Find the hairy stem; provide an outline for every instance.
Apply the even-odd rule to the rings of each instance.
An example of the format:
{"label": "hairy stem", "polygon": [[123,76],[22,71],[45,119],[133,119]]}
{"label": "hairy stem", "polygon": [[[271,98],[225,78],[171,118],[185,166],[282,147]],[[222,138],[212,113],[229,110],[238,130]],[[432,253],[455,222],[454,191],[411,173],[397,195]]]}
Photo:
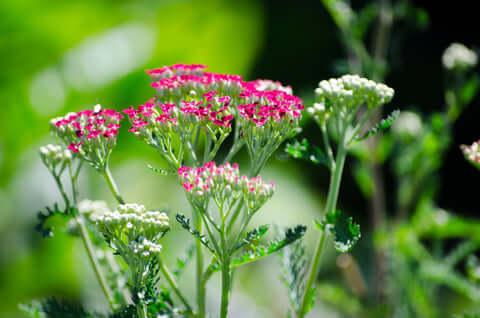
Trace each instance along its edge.
{"label": "hairy stem", "polygon": [[[335,163],[332,163],[332,171],[326,205],[324,214],[328,214],[335,210],[340,188],[342,175],[347,153],[343,138],[340,141],[340,142],[336,157]],[[299,318],[303,318],[309,305],[313,285],[318,275],[320,261],[325,241],[325,231],[321,231],[318,238],[313,258],[311,264],[305,289],[299,314]]]}

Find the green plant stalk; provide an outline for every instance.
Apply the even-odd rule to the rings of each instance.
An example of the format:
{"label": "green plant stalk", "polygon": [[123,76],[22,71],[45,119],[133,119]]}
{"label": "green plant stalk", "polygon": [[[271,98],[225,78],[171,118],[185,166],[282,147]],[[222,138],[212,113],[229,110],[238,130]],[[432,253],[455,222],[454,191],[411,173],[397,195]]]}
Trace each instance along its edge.
{"label": "green plant stalk", "polygon": [[179,289],[177,284],[169,270],[165,265],[164,263],[160,261],[160,269],[166,279],[174,291],[175,293],[184,305],[185,306],[187,311],[191,313],[192,313],[192,309],[190,305],[184,296]]}
{"label": "green plant stalk", "polygon": [[[336,157],[335,163],[332,163],[332,171],[326,205],[324,214],[330,213],[335,210],[338,198],[342,175],[347,153],[345,146],[345,141],[343,137],[340,142]],[[319,235],[310,268],[308,278],[299,313],[299,318],[303,318],[305,316],[312,290],[313,285],[318,275],[320,262],[323,249],[325,242],[325,232],[323,229]]]}
{"label": "green plant stalk", "polygon": [[222,289],[221,304],[221,308],[220,317],[223,318],[227,318],[229,301],[230,291],[230,275],[231,277],[230,268],[230,263],[229,256],[226,256],[224,261],[222,265]]}
{"label": "green plant stalk", "polygon": [[97,259],[95,253],[93,245],[89,237],[88,232],[86,228],[84,219],[82,215],[78,215],[74,218],[76,223],[80,229],[81,237],[91,264],[94,270],[97,279],[109,303],[111,308],[114,309],[114,304],[115,304],[113,296],[111,291],[104,276]]}
{"label": "green plant stalk", "polygon": [[[108,301],[111,308],[114,309],[114,300],[111,291],[101,270],[97,259],[95,255],[94,249],[90,239],[82,216],[77,214],[73,217],[76,223],[80,230],[80,234],[88,256],[91,264],[93,268],[97,279],[99,283],[101,288],[105,295]],[[55,180],[68,209],[70,206],[68,198],[65,192],[59,176],[54,175]],[[77,203],[76,194],[76,188],[75,184],[76,180],[76,176],[71,175],[72,189],[74,200],[74,204],[76,208]]]}
{"label": "green plant stalk", "polygon": [[229,301],[230,291],[231,268],[230,267],[230,252],[227,243],[226,235],[225,230],[225,224],[223,220],[222,224],[221,243],[223,257],[222,264],[222,291],[220,313],[220,318],[227,318]]}
{"label": "green plant stalk", "polygon": [[146,318],[148,317],[147,308],[144,303],[139,303],[137,306],[137,314],[138,318]]}
{"label": "green plant stalk", "polygon": [[[206,282],[203,281],[203,262],[204,264],[203,256],[202,243],[197,240],[196,245],[196,280],[197,296],[196,294],[197,302],[197,311],[198,309],[197,318],[204,318],[206,313]],[[196,224],[196,230],[202,233],[202,222],[200,214],[197,210],[197,212],[193,211],[195,216]]]}
{"label": "green plant stalk", "polygon": [[115,182],[108,166],[107,166],[102,173],[112,193],[116,199],[120,204],[125,204],[125,202],[121,195],[120,194],[117,186]]}

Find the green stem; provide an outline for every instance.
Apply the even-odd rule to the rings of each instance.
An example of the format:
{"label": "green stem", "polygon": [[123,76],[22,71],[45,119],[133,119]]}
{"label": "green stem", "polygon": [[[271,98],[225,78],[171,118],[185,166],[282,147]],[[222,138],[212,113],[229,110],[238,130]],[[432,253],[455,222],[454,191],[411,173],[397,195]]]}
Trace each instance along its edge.
{"label": "green stem", "polygon": [[221,239],[222,251],[223,255],[222,268],[222,291],[220,313],[220,318],[226,318],[228,313],[228,308],[230,292],[230,281],[231,275],[230,260],[230,256],[227,244],[225,229],[224,223],[222,227]]}
{"label": "green stem", "polygon": [[[339,192],[343,170],[347,153],[343,138],[341,138],[336,158],[336,162],[332,164],[332,172],[326,206],[324,213],[325,215],[335,210]],[[321,231],[319,235],[310,269],[308,278],[299,314],[299,318],[303,318],[305,316],[307,307],[309,306],[309,302],[311,295],[313,283],[314,283],[318,275],[320,261],[325,241],[325,231]]]}
{"label": "green stem", "polygon": [[225,318],[227,317],[229,301],[230,287],[230,264],[228,256],[227,258],[222,266],[222,287],[221,308],[221,312],[220,316],[221,318]]}
{"label": "green stem", "polygon": [[190,305],[184,296],[179,289],[177,284],[169,270],[162,261],[161,263],[160,261],[160,269],[171,287],[182,302],[186,308],[187,311],[191,313],[193,312],[191,307]]}
{"label": "green stem", "polygon": [[[204,318],[206,311],[206,286],[203,281],[203,262],[204,264],[203,256],[202,243],[197,240],[196,245],[196,270],[197,298],[197,302],[198,318]],[[198,212],[193,211],[196,221],[196,230],[202,233],[202,222],[199,210]]]}
{"label": "green stem", "polygon": [[80,230],[81,237],[86,250],[90,261],[95,273],[97,279],[109,303],[111,308],[114,309],[114,305],[115,303],[113,298],[112,293],[100,268],[100,265],[96,257],[93,245],[88,235],[88,233],[83,216],[82,215],[78,215],[74,218]]}
{"label": "green stem", "polygon": [[116,199],[120,204],[125,204],[125,202],[120,194],[117,186],[115,182],[108,166],[107,166],[103,172],[104,173],[102,173],[112,193]]}
{"label": "green stem", "polygon": [[140,302],[137,306],[137,314],[138,318],[148,318],[147,308],[144,303]]}

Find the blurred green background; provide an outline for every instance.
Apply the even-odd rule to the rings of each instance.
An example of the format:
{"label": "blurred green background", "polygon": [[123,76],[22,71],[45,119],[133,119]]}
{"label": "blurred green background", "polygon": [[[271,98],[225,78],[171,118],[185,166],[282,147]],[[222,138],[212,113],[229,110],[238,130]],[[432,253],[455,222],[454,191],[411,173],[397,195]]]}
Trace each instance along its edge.
{"label": "blurred green background", "polygon": [[[53,180],[41,163],[36,151],[40,146],[54,141],[49,132],[49,119],[72,111],[89,108],[98,103],[118,110],[141,103],[153,95],[145,69],[176,63],[203,63],[215,72],[239,74],[248,79],[267,78],[293,86],[294,92],[302,97],[308,106],[318,81],[340,74],[342,67],[338,60],[346,56],[337,30],[320,1],[192,0],[69,0],[1,0],[0,8],[0,317],[22,317],[17,308],[17,303],[52,295],[81,299],[99,311],[105,307],[79,241],[59,231],[53,239],[43,239],[34,230],[37,210],[60,200]],[[421,30],[413,30],[406,24],[393,30],[398,40],[392,44],[392,65],[386,82],[397,91],[391,108],[414,109],[425,115],[443,106],[443,80],[441,74],[441,54],[450,42],[459,41],[471,47],[480,44],[472,18],[472,3],[465,0],[455,5],[414,1],[429,14],[429,25]],[[294,161],[274,159],[270,161],[264,173],[266,180],[274,180],[278,186],[276,195],[254,222],[284,225],[303,223],[312,228],[312,219],[319,215],[329,176],[324,168]],[[151,173],[146,164],[165,165],[155,152],[122,129],[112,158],[113,172],[126,200],[152,207],[168,206],[173,212],[187,211],[187,205],[175,177],[160,177]],[[457,146],[461,143],[469,143],[480,136],[477,122],[480,106],[477,98],[454,126],[453,142],[441,171],[440,206],[454,210],[465,216],[475,216],[478,207],[475,196],[480,177],[462,158]],[[287,306],[285,291],[278,280],[280,259],[273,257],[239,271],[231,308],[232,317],[282,317]],[[342,206],[360,221],[363,233],[362,242],[354,252],[368,281],[372,274],[368,266],[372,239],[366,204],[353,181],[348,165],[340,199]],[[102,199],[113,205],[113,199],[99,176],[91,168],[81,178],[81,198]],[[170,262],[188,246],[190,238],[175,227],[168,236],[165,250]],[[321,275],[341,282],[343,278],[335,263],[335,251],[329,250]],[[217,306],[219,292],[218,280],[213,280],[209,287],[210,306]],[[320,317],[338,317],[331,307],[319,305],[316,309]],[[180,283],[188,289],[193,276],[187,273]],[[309,230],[306,240],[311,248],[315,236],[314,230]],[[366,1],[353,1],[353,5],[362,6]],[[258,287],[269,285],[268,294]],[[452,306],[464,303],[460,300],[451,302]],[[315,132],[307,121],[307,131]],[[245,161],[241,153],[236,161]],[[387,182],[387,190],[395,185]]]}

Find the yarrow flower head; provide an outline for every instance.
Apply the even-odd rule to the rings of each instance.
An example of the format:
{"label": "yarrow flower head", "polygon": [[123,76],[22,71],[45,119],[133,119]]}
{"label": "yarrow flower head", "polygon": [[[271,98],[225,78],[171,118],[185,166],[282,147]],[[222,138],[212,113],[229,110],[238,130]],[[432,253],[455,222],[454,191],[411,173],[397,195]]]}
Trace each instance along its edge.
{"label": "yarrow flower head", "polygon": [[72,153],[67,149],[59,145],[48,144],[48,145],[40,147],[40,156],[42,160],[45,165],[50,171],[56,175],[60,175],[72,160],[73,158]]}
{"label": "yarrow flower head", "polygon": [[252,172],[255,176],[265,164],[268,159],[285,139],[289,138],[298,129],[301,116],[301,112],[304,108],[301,99],[282,90],[259,90],[248,84],[245,89],[239,96],[242,102],[238,107],[239,124],[246,140],[247,149],[252,163]]}
{"label": "yarrow flower head", "polygon": [[478,169],[480,169],[480,140],[475,142],[471,145],[470,146],[466,145],[461,145],[460,147],[464,155],[467,160],[468,161]]}
{"label": "yarrow flower head", "polygon": [[165,212],[153,211],[147,211],[143,205],[133,204],[124,204],[118,206],[118,210],[114,211],[102,211],[102,213],[92,215],[92,219],[96,221],[98,227],[102,234],[109,239],[113,248],[117,249],[118,253],[125,258],[145,258],[157,254],[161,249],[161,245],[157,243],[166,233],[169,229],[168,217]]}
{"label": "yarrow flower head", "polygon": [[476,66],[478,61],[478,57],[476,53],[468,48],[462,44],[458,43],[452,43],[444,52],[442,56],[442,62],[445,68],[449,70],[465,70]]}
{"label": "yarrow flower head", "polygon": [[200,167],[196,168],[182,166],[178,171],[179,178],[182,185],[186,192],[189,199],[195,206],[205,210],[211,198],[217,203],[224,202],[224,206],[218,208],[223,209],[229,207],[241,197],[245,200],[252,213],[256,212],[273,194],[274,190],[274,182],[268,183],[263,182],[260,176],[250,178],[240,175],[237,163],[232,165],[228,163],[218,166],[213,162],[209,162]]}
{"label": "yarrow flower head", "polygon": [[394,90],[384,84],[378,83],[356,75],[345,75],[337,79],[324,80],[319,83],[319,87],[315,91],[318,101],[318,105],[308,110],[309,113],[318,118],[327,118],[330,114],[334,113],[338,116],[346,117],[350,110],[357,110],[362,104],[366,104],[369,109],[382,105],[391,101],[394,94]]}
{"label": "yarrow flower head", "polygon": [[177,75],[194,75],[201,76],[204,72],[207,66],[200,64],[188,64],[179,63],[169,66],[165,66],[151,70],[147,70],[146,73],[152,77],[152,80],[156,80],[160,79],[167,78]]}
{"label": "yarrow flower head", "polygon": [[51,128],[54,134],[63,140],[70,150],[78,156],[99,170],[105,169],[110,154],[116,143],[116,138],[123,115],[114,110],[108,109],[102,109],[100,105],[96,105],[94,110],[86,110],[75,113],[69,113],[62,117],[55,118],[51,120]]}
{"label": "yarrow flower head", "polygon": [[[172,137],[174,136],[181,141],[180,147],[183,147],[186,141],[196,136],[200,130],[219,145],[230,134],[233,117],[231,107],[231,100],[230,96],[220,96],[217,91],[210,91],[205,93],[201,96],[184,100],[177,104],[165,103],[157,102],[154,98],[137,108],[131,107],[122,111],[126,114],[132,125],[132,127],[128,130],[138,136],[149,144],[160,150],[165,155],[167,160],[172,161],[176,167],[182,160],[182,157],[176,158],[171,158]],[[183,150],[174,152],[178,154],[183,154]]]}
{"label": "yarrow flower head", "polygon": [[151,76],[152,80],[151,86],[155,88],[157,97],[159,101],[171,103],[178,103],[184,99],[187,95],[196,95],[201,96],[210,91],[218,91],[221,95],[234,96],[241,92],[243,81],[241,76],[235,75],[214,73],[205,71],[206,66],[198,64],[177,64],[170,66],[165,66],[159,69],[146,72]]}

